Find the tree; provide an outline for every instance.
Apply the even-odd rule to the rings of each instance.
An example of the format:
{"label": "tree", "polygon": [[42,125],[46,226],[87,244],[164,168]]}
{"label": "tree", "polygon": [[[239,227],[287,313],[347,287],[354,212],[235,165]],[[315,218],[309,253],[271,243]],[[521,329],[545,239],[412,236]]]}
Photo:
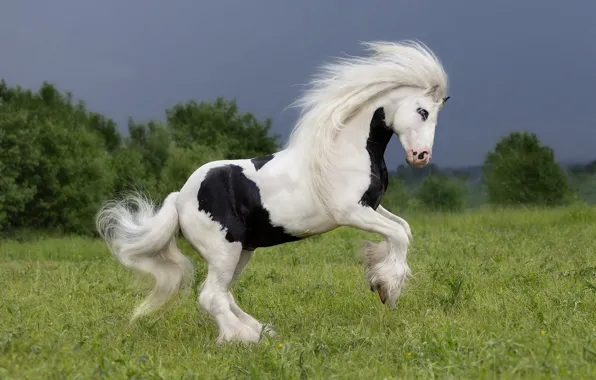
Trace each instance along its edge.
{"label": "tree", "polygon": [[96,132],[103,139],[106,150],[111,153],[117,150],[121,146],[122,140],[121,136],[117,129],[117,124],[112,120],[103,116],[103,115],[96,113],[90,113],[89,116],[88,125],[91,130]]}
{"label": "tree", "polygon": [[28,127],[29,125],[26,111],[19,111],[15,108],[2,105],[0,109],[0,217],[0,230],[11,227],[18,223],[18,216],[24,211],[26,206],[34,197],[37,190],[34,175],[38,169],[40,156],[40,151],[34,143],[36,136]]}
{"label": "tree", "polygon": [[176,191],[182,187],[188,179],[191,174],[200,166],[210,161],[223,159],[223,151],[218,149],[196,144],[196,145],[184,148],[171,145],[168,159],[165,163],[156,191],[156,196],[163,200],[171,191]]}
{"label": "tree", "polygon": [[128,145],[111,154],[109,168],[112,173],[113,171],[114,179],[111,196],[119,196],[131,191],[141,191],[153,195],[157,186],[158,179],[151,171],[144,161],[144,153],[142,149],[134,146]]}
{"label": "tree", "polygon": [[519,204],[552,206],[564,203],[570,190],[566,173],[556,162],[551,148],[541,144],[537,136],[533,133],[521,132],[513,132],[499,141],[496,145],[494,150],[487,153],[483,168],[484,180],[488,193],[488,202],[497,205],[515,205]]}
{"label": "tree", "polygon": [[171,143],[168,130],[165,126],[152,121],[148,122],[147,125],[136,123],[130,117],[128,126],[130,138],[128,142],[128,148],[137,149],[142,155],[143,164],[146,166],[150,174],[155,178],[159,178],[162,169],[169,156],[169,147]]}
{"label": "tree", "polygon": [[3,177],[0,182],[0,226],[3,230],[12,229],[60,229],[64,231],[85,233],[91,231],[93,226],[93,215],[98,204],[109,194],[112,184],[112,172],[105,169],[108,165],[108,155],[103,135],[91,127],[89,114],[82,103],[73,104],[71,94],[60,94],[52,85],[44,82],[37,93],[19,88],[9,89],[3,81],[0,85],[0,167]]}
{"label": "tree", "polygon": [[412,207],[412,200],[404,182],[404,181],[397,176],[392,174],[389,178],[388,188],[386,192],[383,197],[382,204],[385,208],[395,213],[404,212]]}
{"label": "tree", "polygon": [[465,190],[463,186],[458,180],[450,178],[444,175],[436,174],[432,174],[425,177],[420,186],[417,192],[417,197],[422,205],[429,210],[438,211],[446,211],[450,212],[461,211],[465,205]]}
{"label": "tree", "polygon": [[225,148],[224,159],[246,158],[269,154],[277,150],[277,135],[270,136],[269,132],[272,120],[268,119],[262,124],[250,113],[240,113],[235,101],[227,101],[219,96],[215,102],[204,102],[198,103],[191,101],[185,104],[177,104],[173,108],[166,110],[167,122],[173,142],[178,146],[184,148],[199,144],[204,146]]}
{"label": "tree", "polygon": [[569,170],[571,174],[584,176],[585,175],[591,175],[596,174],[596,160],[586,164],[576,164],[570,165]]}
{"label": "tree", "polygon": [[272,153],[277,149],[276,136],[268,136],[271,121],[259,122],[251,113],[239,113],[235,101],[225,101],[219,97],[215,103],[196,103],[180,104],[167,111],[168,122],[164,124],[153,122],[142,124],[129,120],[129,137],[123,140],[116,127],[116,123],[100,114],[88,111],[82,101],[74,102],[71,93],[61,93],[51,84],[44,82],[36,92],[18,87],[10,88],[0,79],[0,231],[5,232],[23,230],[47,230],[85,234],[94,233],[94,216],[102,202],[129,190],[141,190],[155,199],[162,199],[170,192],[180,188],[196,168],[209,161],[221,159],[252,157]]}

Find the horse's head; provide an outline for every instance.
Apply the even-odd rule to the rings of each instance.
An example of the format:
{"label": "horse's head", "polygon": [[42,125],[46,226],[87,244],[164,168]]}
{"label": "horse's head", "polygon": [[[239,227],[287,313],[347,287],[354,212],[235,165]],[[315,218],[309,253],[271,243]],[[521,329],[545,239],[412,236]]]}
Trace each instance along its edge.
{"label": "horse's head", "polygon": [[442,98],[438,101],[435,100],[437,94],[434,94],[435,88],[424,91],[409,91],[407,96],[403,97],[397,103],[393,113],[389,119],[393,130],[398,136],[401,143],[406,153],[406,162],[413,167],[422,167],[429,163],[432,156],[432,150],[436,126],[439,112],[443,104],[450,97]]}

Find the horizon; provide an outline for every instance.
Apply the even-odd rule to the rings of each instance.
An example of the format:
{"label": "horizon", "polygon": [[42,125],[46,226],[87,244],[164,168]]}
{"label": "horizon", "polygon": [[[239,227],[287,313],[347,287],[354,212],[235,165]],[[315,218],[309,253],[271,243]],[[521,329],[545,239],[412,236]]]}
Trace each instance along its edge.
{"label": "horizon", "polygon": [[[283,145],[297,118],[297,110],[287,107],[299,96],[301,85],[308,82],[319,66],[335,57],[363,54],[359,41],[416,39],[423,42],[439,57],[449,77],[449,104],[440,113],[432,160],[439,165],[451,167],[478,165],[501,137],[512,131],[525,130],[536,133],[542,143],[552,148],[558,162],[590,162],[596,158],[593,148],[596,133],[590,113],[593,88],[596,84],[596,47],[589,36],[596,35],[596,1],[576,0],[572,6],[552,0],[505,1],[494,3],[470,3],[463,0],[441,3],[400,1],[364,3],[335,0],[323,3],[309,1],[268,4],[236,1],[198,3],[186,0],[168,4],[155,0],[132,0],[125,3],[109,0],[98,3],[83,3],[72,0],[58,0],[50,4],[40,0],[25,0],[0,4],[0,41],[4,52],[0,74],[7,84],[35,90],[46,81],[84,101],[88,108],[114,120],[122,134],[127,135],[127,118],[144,123],[150,120],[164,121],[166,108],[189,101],[214,101],[218,96],[236,100],[240,111],[253,113],[258,120],[272,119],[272,133],[281,135],[278,144]],[[394,137],[387,148],[386,159],[389,167],[397,167],[404,157],[403,149]]]}

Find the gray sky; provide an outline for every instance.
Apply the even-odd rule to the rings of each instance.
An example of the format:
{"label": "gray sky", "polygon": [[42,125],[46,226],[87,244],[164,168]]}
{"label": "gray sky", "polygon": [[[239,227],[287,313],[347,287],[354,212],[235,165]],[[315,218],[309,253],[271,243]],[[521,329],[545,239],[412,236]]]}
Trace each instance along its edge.
{"label": "gray sky", "polygon": [[[145,0],[3,0],[0,4],[0,74],[8,83],[36,89],[45,80],[85,101],[88,107],[116,120],[124,131],[128,115],[139,121],[164,118],[164,110],[178,102],[212,100],[219,96],[236,99],[241,110],[253,112],[260,119],[272,117],[274,131],[281,134],[283,143],[297,116],[296,110],[284,110],[299,94],[301,84],[305,84],[318,65],[334,56],[363,53],[358,41],[418,39],[428,45],[441,59],[450,78],[450,100],[441,113],[435,139],[434,162],[440,165],[478,165],[499,137],[513,130],[526,129],[537,133],[542,142],[553,147],[559,161],[596,160],[596,125],[593,114],[596,101],[596,0],[501,0],[495,1],[451,0],[447,1],[413,0],[317,0],[286,1],[276,0],[173,0],[169,1]],[[390,145],[386,157],[391,170],[403,162],[404,152],[395,138]]]}

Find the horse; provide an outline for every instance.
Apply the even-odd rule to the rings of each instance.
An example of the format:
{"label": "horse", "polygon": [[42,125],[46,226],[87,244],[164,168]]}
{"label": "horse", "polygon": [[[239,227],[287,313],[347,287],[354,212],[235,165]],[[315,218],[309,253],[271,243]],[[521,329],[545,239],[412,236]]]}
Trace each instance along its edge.
{"label": "horse", "polygon": [[406,258],[413,236],[408,222],[383,207],[380,202],[388,186],[388,172],[383,156],[392,136],[397,135],[405,152],[405,159],[410,166],[417,168],[428,164],[431,159],[438,114],[447,100],[447,75],[436,55],[423,42],[407,40],[396,42],[376,41],[363,43],[367,55],[342,57],[322,65],[309,82],[309,88],[290,105],[301,109],[284,148],[267,156],[211,161],[197,168],[178,191],[169,193],[159,209],[146,195],[136,193],[104,203],[96,215],[96,228],[115,258],[127,268],[154,276],[154,289],[135,310],[130,321],[157,310],[195,281],[193,263],[177,248],[176,237],[179,231],[207,264],[207,275],[198,290],[198,305],[213,318],[218,328],[217,343],[237,342],[254,343],[261,341],[263,334],[276,335],[272,327],[262,323],[240,308],[230,291],[231,285],[247,265],[256,249],[293,242],[346,226],[378,234],[383,238],[381,242],[364,242],[362,256],[366,279],[383,303],[393,309],[406,280],[411,274]]}

